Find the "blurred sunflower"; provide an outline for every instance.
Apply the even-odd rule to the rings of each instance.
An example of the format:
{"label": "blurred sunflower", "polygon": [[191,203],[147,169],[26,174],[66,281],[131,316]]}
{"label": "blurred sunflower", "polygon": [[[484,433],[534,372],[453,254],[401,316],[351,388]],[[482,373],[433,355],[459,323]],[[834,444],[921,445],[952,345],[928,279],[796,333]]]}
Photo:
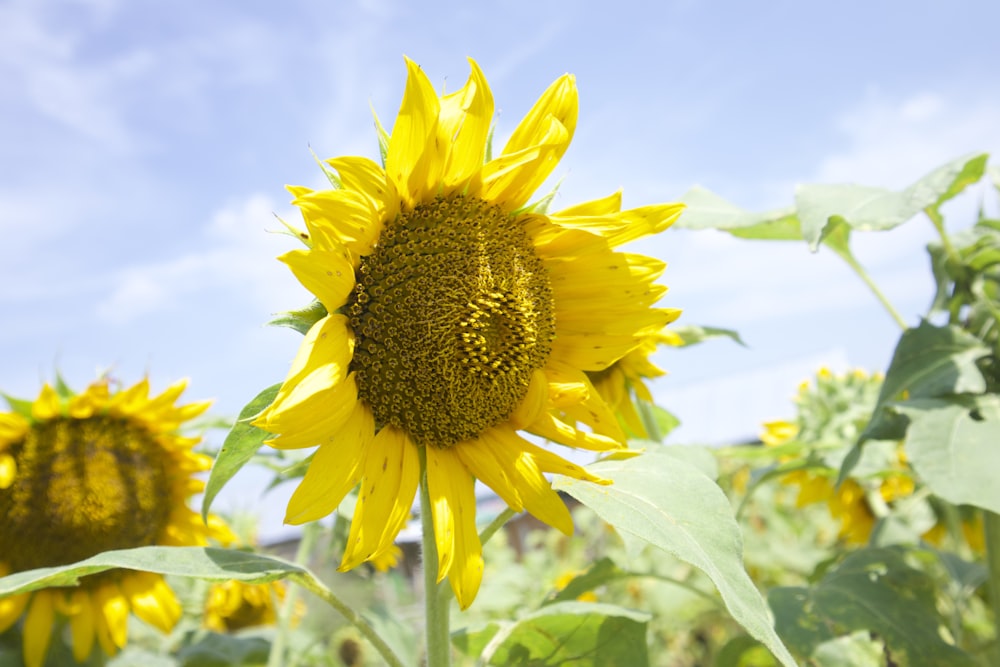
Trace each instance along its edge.
{"label": "blurred sunflower", "polygon": [[[852,445],[863,431],[882,382],[881,374],[870,375],[859,368],[846,374],[835,374],[825,367],[817,372],[815,382],[806,381],[800,384],[795,400],[800,414],[795,422],[781,420],[764,423],[760,438],[766,446],[777,447],[798,440],[808,448],[818,443],[839,443],[844,450]],[[916,485],[906,463],[904,450],[900,443],[880,476],[860,480],[848,478],[839,487],[835,483],[839,470],[829,465],[823,465],[821,456],[818,465],[789,472],[780,479],[782,484],[799,487],[795,506],[801,507],[825,501],[832,517],[840,523],[839,537],[847,544],[855,545],[867,543],[878,519],[867,493],[876,491],[886,505],[912,494]],[[795,456],[782,456],[784,462],[794,460]]]}
{"label": "blurred sunflower", "polygon": [[[574,529],[570,514],[543,474],[556,472],[584,480],[600,481],[580,467],[520,437],[520,429],[570,447],[601,451],[622,446],[625,434],[585,372],[603,370],[640,345],[642,333],[669,323],[678,311],[652,307],[667,289],[654,283],[666,266],[656,259],[614,251],[615,246],[667,228],[683,210],[681,204],[663,204],[622,211],[620,193],[547,215],[545,203],[527,204],[566,152],[577,122],[578,100],[574,77],[565,74],[551,85],[522,120],[496,159],[489,149],[494,103],[487,81],[474,60],[465,86],[440,97],[417,65],[407,59],[408,76],[401,106],[390,136],[376,120],[384,160],[381,166],[364,157],[340,157],[325,162],[332,189],[290,188],[307,228],[291,231],[308,246],[280,257],[328,313],[310,328],[276,399],[253,423],[277,436],[268,442],[278,448],[320,447],[289,504],[285,521],[298,524],[330,514],[353,486],[361,486],[341,569],[349,569],[388,550],[407,519],[424,467],[437,547],[439,581],[447,575],[462,609],[471,605],[481,582],[483,562],[475,524],[474,479],[486,483],[515,510],[525,510],[568,534]],[[580,430],[560,417],[587,425]]]}
{"label": "blurred sunflower", "polygon": [[[277,608],[284,601],[286,594],[286,585],[281,580],[262,584],[248,584],[234,580],[212,585],[207,596],[203,618],[203,623],[206,628],[222,633],[233,632],[247,628],[275,624],[277,620]],[[300,600],[293,611],[292,623],[297,623],[306,611]]]}
{"label": "blurred sunflower", "polygon": [[[147,379],[126,390],[113,393],[105,377],[76,395],[59,382],[56,389],[46,384],[34,402],[11,401],[12,412],[0,413],[0,467],[3,471],[0,487],[0,575],[73,563],[109,550],[152,545],[204,545],[210,536],[225,542],[232,537],[227,527],[214,516],[208,525],[184,503],[189,496],[202,491],[203,483],[192,476],[209,468],[212,459],[191,450],[200,439],[178,434],[180,425],[207,410],[209,402],[175,405],[187,382],[178,382],[156,397],[150,397]],[[23,617],[23,654],[26,667],[42,666],[55,628],[68,619],[74,659],[81,663],[89,657],[96,641],[109,657],[126,645],[129,612],[164,632],[171,631],[181,614],[180,605],[162,576],[144,572],[113,570],[85,577],[77,587],[51,588],[0,599],[0,633]]]}

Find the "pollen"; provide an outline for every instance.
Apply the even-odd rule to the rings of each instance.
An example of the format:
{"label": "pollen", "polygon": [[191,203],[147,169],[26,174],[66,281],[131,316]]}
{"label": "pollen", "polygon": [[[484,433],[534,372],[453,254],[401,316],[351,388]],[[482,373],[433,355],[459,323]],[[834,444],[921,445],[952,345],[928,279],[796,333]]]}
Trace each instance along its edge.
{"label": "pollen", "polygon": [[361,258],[355,288],[345,309],[356,339],[352,368],[357,374],[360,398],[369,405],[378,424],[404,429],[416,445],[446,447],[474,437],[507,419],[525,396],[533,371],[546,365],[555,331],[553,299],[547,271],[538,257],[520,219],[479,198],[456,196],[422,204],[386,223],[372,253]]}
{"label": "pollen", "polygon": [[12,486],[0,492],[0,544],[4,544],[4,558],[15,571],[72,563],[111,549],[129,548],[153,544],[169,521],[171,484],[165,465],[163,447],[145,427],[128,419],[108,416],[94,416],[84,419],[58,418],[36,424],[20,442],[11,443],[9,450],[17,461],[18,473]]}

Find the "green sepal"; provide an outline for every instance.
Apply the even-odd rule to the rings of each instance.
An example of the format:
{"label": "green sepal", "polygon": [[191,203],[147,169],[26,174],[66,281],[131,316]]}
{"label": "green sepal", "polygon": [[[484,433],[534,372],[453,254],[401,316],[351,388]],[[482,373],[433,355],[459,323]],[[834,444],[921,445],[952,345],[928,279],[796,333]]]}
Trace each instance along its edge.
{"label": "green sepal", "polygon": [[266,324],[273,326],[279,326],[291,328],[299,332],[300,334],[305,335],[314,324],[329,314],[325,307],[318,299],[314,299],[310,304],[300,309],[293,310],[279,313]]}

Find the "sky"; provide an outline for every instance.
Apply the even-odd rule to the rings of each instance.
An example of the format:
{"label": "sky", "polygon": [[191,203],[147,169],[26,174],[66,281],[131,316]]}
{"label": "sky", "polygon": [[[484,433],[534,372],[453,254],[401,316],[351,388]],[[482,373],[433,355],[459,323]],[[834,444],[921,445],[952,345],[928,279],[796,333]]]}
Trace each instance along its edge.
{"label": "sky", "polygon": [[[581,97],[576,137],[552,178],[562,180],[556,208],[623,190],[626,207],[677,200],[696,183],[751,211],[792,204],[796,183],[857,183],[900,188],[961,154],[1000,150],[1000,46],[996,40],[1000,2],[980,1],[714,2],[686,0],[656,2],[512,1],[499,3],[311,0],[215,2],[204,0],[0,0],[0,391],[32,398],[57,369],[78,388],[106,369],[129,384],[148,374],[156,389],[188,376],[188,400],[215,398],[214,414],[231,417],[260,389],[282,379],[301,338],[292,330],[263,326],[273,313],[304,305],[312,298],[273,257],[295,246],[274,217],[297,220],[284,184],[320,187],[324,180],[312,156],[377,155],[372,110],[389,126],[399,107],[408,55],[444,90],[458,89],[468,76],[468,56],[480,63],[494,91],[499,145],[550,82],[565,72],[575,73]],[[819,366],[885,368],[899,332],[848,267],[828,252],[810,253],[804,244],[742,241],[714,231],[673,230],[629,248],[667,261],[665,305],[684,309],[681,322],[738,329],[748,347],[720,341],[656,355],[669,374],[654,385],[654,394],[682,420],[677,441],[717,443],[753,437],[761,420],[791,416],[795,386]],[[934,230],[919,218],[887,234],[856,234],[856,253],[906,319],[914,324],[930,302],[932,287],[924,246]],[[252,475],[219,500],[241,508],[258,502]],[[969,224],[983,190],[947,208],[956,225]]]}

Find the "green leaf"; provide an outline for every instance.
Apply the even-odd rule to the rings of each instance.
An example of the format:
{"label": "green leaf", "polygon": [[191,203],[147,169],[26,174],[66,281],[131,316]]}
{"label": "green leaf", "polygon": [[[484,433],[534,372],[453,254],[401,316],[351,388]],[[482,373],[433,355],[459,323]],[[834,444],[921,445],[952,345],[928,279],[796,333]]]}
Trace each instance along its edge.
{"label": "green leaf", "polygon": [[986,154],[977,154],[956,159],[933,171],[902,191],[893,191],[881,188],[848,184],[822,184],[800,185],[796,190],[796,205],[803,236],[813,251],[823,239],[840,222],[856,230],[869,231],[887,230],[904,223],[923,211],[935,214],[937,207],[980,178],[985,164]]}
{"label": "green leaf", "polygon": [[266,583],[294,573],[306,573],[301,567],[283,560],[251,552],[207,547],[182,547],[151,546],[132,549],[108,551],[73,564],[19,572],[0,578],[0,598],[45,588],[77,585],[81,577],[119,568],[218,581],[237,580],[247,583]]}
{"label": "green leaf", "polygon": [[22,399],[14,397],[5,393],[0,392],[0,394],[8,404],[11,411],[21,416],[30,421],[33,421],[32,410],[33,401]]}
{"label": "green leaf", "polygon": [[643,667],[649,664],[646,636],[646,626],[651,616],[640,612],[602,603],[558,602],[529,614],[516,623],[501,630],[491,641],[485,651],[486,665],[530,665],[534,667],[554,667],[558,665],[577,667],[605,667],[611,665]]}
{"label": "green leaf", "polygon": [[822,643],[817,647],[812,656],[815,667],[881,667],[885,666],[883,651],[883,647],[877,642],[871,639],[869,633],[865,631],[860,631]]}
{"label": "green leaf", "polygon": [[674,226],[692,229],[719,229],[740,237],[750,239],[779,240],[798,240],[802,238],[798,221],[792,209],[788,208],[759,213],[749,212],[733,204],[716,194],[700,186],[696,186],[682,196],[681,200],[688,206]]}
{"label": "green leaf", "polygon": [[482,655],[486,647],[502,626],[500,622],[490,621],[484,625],[459,629],[451,634],[451,641],[454,646],[465,655],[472,657],[478,657]]}
{"label": "green leaf", "polygon": [[714,482],[696,467],[680,459],[654,450],[625,460],[600,462],[588,467],[594,474],[614,482],[609,487],[557,476],[552,487],[567,492],[615,527],[623,537],[640,540],[664,550],[704,571],[715,584],[732,616],[753,636],[766,645],[785,666],[794,667],[795,662],[775,632],[765,604],[743,567],[741,534],[728,498]]}
{"label": "green leaf", "polygon": [[1000,486],[996,482],[996,472],[1000,467],[1000,399],[999,395],[990,394],[976,397],[967,396],[938,399],[916,399],[897,404],[898,409],[910,419],[905,444],[908,460],[918,475],[934,494],[954,504],[968,504],[1000,513]]}
{"label": "green leaf", "polygon": [[956,326],[936,326],[923,320],[918,327],[909,329],[903,333],[894,352],[875,406],[872,423],[863,435],[862,440],[870,437],[869,433],[879,426],[879,413],[890,402],[896,400],[905,390],[909,399],[930,398],[959,393],[979,393],[985,390],[986,383],[976,363],[978,359],[988,354],[989,350],[980,340]]}
{"label": "green leaf", "polygon": [[700,343],[704,341],[716,338],[729,338],[742,346],[746,347],[746,345],[737,332],[733,330],[715,327],[692,325],[679,325],[675,326],[670,326],[669,331],[679,336],[682,342],[678,347],[684,347]]}
{"label": "green leaf", "polygon": [[241,637],[208,632],[197,636],[197,641],[181,647],[177,654],[183,667],[239,667],[243,665],[263,664],[267,662],[271,645],[268,641],[260,637]]}
{"label": "green leaf", "polygon": [[715,657],[713,667],[773,667],[777,664],[768,650],[758,641],[746,635],[740,635],[727,642]]}
{"label": "green leaf", "polygon": [[305,335],[314,324],[328,315],[326,308],[318,299],[314,299],[312,303],[305,307],[300,309],[283,312],[278,314],[266,324],[274,326],[282,326],[291,328],[299,332],[300,334]]}
{"label": "green leaf", "polygon": [[972,667],[972,659],[958,648],[945,642],[937,629],[944,623],[937,610],[935,585],[930,576],[907,565],[901,549],[861,549],[850,554],[838,565],[828,571],[814,588],[775,589],[769,598],[776,614],[778,631],[801,655],[809,656],[817,646],[838,636],[858,631],[875,632],[898,662],[915,667]]}
{"label": "green leaf", "polygon": [[262,391],[243,408],[236,423],[225,439],[223,446],[214,462],[206,486],[202,506],[202,518],[207,518],[211,504],[226,483],[252,458],[263,442],[271,434],[248,423],[272,403],[282,384],[271,385]]}
{"label": "green leaf", "polygon": [[616,579],[627,576],[610,558],[604,557],[593,564],[585,571],[572,579],[560,590],[552,594],[544,601],[543,605],[559,602],[576,600],[579,596]]}

